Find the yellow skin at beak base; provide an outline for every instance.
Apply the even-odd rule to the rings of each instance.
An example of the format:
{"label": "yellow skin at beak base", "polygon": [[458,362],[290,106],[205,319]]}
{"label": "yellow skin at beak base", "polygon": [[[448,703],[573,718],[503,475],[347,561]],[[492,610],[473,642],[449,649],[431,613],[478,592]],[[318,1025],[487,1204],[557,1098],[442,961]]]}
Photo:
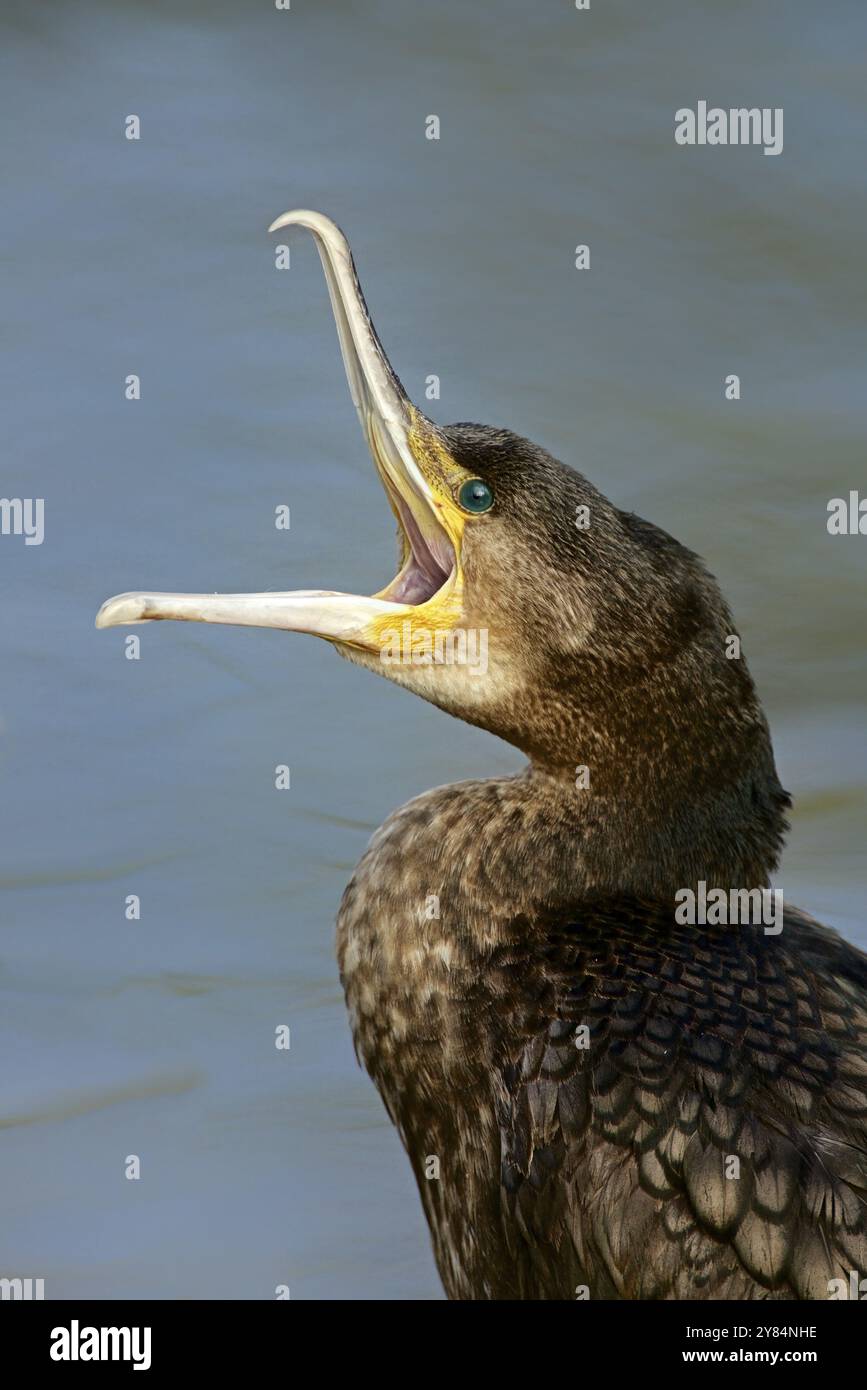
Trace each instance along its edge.
{"label": "yellow skin at beak base", "polygon": [[[391,478],[374,451],[375,460],[399,524],[403,550],[401,572],[410,557],[410,546],[402,525],[399,513],[393,504],[390,489],[395,486],[422,530],[438,523],[447,535],[455,554],[454,572],[440,590],[430,599],[420,605],[407,605],[404,622],[410,624],[410,632],[429,634],[452,630],[462,615],[463,579],[461,565],[461,548],[467,516],[453,498],[461,484],[475,476],[457,464],[430,423],[414,406],[410,406],[411,424],[407,437],[414,458],[430,490],[430,504],[436,509],[437,521],[429,515],[427,504],[414,496],[404,480]],[[374,620],[364,632],[372,649],[380,651],[394,629],[394,620],[390,616]],[[387,599],[393,581],[374,596]]]}

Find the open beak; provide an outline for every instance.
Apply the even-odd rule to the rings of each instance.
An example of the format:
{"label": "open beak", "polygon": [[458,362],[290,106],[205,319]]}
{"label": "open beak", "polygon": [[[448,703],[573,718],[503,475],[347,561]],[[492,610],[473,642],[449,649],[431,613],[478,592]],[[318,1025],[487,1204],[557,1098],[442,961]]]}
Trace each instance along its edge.
{"label": "open beak", "polygon": [[412,405],[386,357],[367,310],[347,240],[335,223],[320,213],[298,209],[281,215],[268,230],[274,232],[295,224],[311,230],[323,264],[350,389],[372,456],[400,526],[401,558],[399,573],[385,589],[371,597],[316,590],[246,594],[187,594],[130,592],[104,602],[95,620],[98,628],[167,619],[278,628],[309,633],[362,650],[380,652],[385,632],[394,628],[395,620],[418,622],[433,630],[453,627],[461,612],[462,577],[460,555],[465,514],[455,500],[457,488],[469,475],[453,460],[437,427]]}

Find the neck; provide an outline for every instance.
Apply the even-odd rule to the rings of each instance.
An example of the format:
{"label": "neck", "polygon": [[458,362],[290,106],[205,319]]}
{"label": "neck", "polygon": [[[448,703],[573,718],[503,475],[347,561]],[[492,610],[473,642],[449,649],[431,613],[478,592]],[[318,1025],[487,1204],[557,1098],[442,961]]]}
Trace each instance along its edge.
{"label": "neck", "polygon": [[[725,889],[765,887],[777,864],[787,826],[785,812],[790,802],[777,777],[767,724],[744,662],[721,662],[716,651],[704,661],[656,662],[631,673],[568,668],[560,683],[549,676],[525,702],[516,701],[495,730],[523,750],[531,765],[515,783],[512,795],[517,798],[515,850],[521,856],[521,817],[535,825],[534,852],[541,865],[551,858],[547,889],[551,894],[628,894],[669,901],[676,891],[701,883]],[[492,833],[510,835],[509,823]]]}
{"label": "neck", "polygon": [[503,897],[503,906],[514,912],[566,908],[587,900],[629,895],[670,905],[677,891],[704,882],[708,888],[758,888],[766,886],[777,861],[784,827],[783,808],[788,802],[775,777],[762,776],[759,768],[746,768],[725,782],[701,778],[694,786],[631,787],[628,794],[593,787],[577,788],[574,771],[531,764],[521,776],[487,783],[462,784],[446,790],[452,800],[448,847],[471,894],[478,883],[481,903],[489,904],[494,884]]}

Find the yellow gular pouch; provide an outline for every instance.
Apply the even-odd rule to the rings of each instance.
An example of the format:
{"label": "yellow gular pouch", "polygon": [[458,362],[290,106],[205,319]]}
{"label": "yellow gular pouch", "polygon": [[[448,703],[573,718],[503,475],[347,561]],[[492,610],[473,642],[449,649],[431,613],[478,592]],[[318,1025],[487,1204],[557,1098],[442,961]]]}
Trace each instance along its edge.
{"label": "yellow gular pouch", "polygon": [[369,649],[379,652],[384,665],[416,665],[459,664],[466,635],[455,630],[462,614],[460,577],[455,576],[445,588],[424,604],[406,608],[405,615],[378,617],[370,624],[367,635]]}

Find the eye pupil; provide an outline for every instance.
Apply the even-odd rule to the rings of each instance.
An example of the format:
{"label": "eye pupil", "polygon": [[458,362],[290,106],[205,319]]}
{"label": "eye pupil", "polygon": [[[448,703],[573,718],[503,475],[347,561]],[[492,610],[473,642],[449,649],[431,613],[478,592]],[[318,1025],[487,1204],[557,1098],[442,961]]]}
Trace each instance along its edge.
{"label": "eye pupil", "polygon": [[459,503],[465,510],[475,513],[482,513],[487,511],[492,507],[494,499],[492,491],[482,479],[471,479],[462,484],[459,493]]}

